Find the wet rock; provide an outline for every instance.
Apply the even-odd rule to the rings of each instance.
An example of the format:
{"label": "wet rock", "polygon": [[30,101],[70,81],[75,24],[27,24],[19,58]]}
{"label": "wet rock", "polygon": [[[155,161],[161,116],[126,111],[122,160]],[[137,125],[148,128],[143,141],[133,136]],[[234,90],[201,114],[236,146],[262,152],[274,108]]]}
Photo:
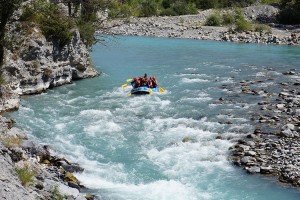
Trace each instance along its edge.
{"label": "wet rock", "polygon": [[186,137],[182,139],[183,144],[184,143],[188,142],[192,142],[192,139],[188,137]]}
{"label": "wet rock", "polygon": [[295,75],[297,73],[294,71],[286,71],[288,72],[283,72],[283,75]]}
{"label": "wet rock", "polygon": [[247,167],[245,168],[248,173],[260,173],[260,167]]}
{"label": "wet rock", "polygon": [[280,134],[281,137],[289,137],[293,138],[295,136],[293,132],[289,129],[287,129],[280,132]]}
{"label": "wet rock", "polygon": [[80,185],[79,187],[78,183],[71,181],[69,181],[68,184],[69,187],[78,189],[79,191],[80,189]]}
{"label": "wet rock", "polygon": [[261,101],[257,103],[259,104],[257,105],[266,105],[271,103],[268,101]]}
{"label": "wet rock", "polygon": [[61,161],[59,162],[63,162],[59,164],[65,169],[63,170],[65,170],[69,172],[74,173],[82,172],[85,170],[77,164],[75,163],[69,164],[65,162]]}
{"label": "wet rock", "polygon": [[274,171],[272,167],[270,166],[261,166],[260,168],[260,172],[263,174],[272,174]]}
{"label": "wet rock", "polygon": [[245,156],[252,156],[252,157],[256,156],[257,153],[254,151],[247,151],[246,153],[245,151]]}

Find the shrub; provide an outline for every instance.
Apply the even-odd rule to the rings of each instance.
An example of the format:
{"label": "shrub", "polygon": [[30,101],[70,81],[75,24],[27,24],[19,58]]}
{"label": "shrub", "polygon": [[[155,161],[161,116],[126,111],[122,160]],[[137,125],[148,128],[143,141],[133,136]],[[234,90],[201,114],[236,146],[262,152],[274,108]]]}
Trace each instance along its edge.
{"label": "shrub", "polygon": [[95,40],[94,36],[95,30],[94,26],[92,22],[86,22],[82,20],[79,20],[77,23],[77,25],[79,29],[80,35],[83,41],[88,47],[93,45]]}
{"label": "shrub", "polygon": [[187,3],[183,1],[175,1],[172,5],[171,3],[171,8],[179,15],[196,14],[198,12],[195,4],[193,3]]}
{"label": "shrub", "polygon": [[236,25],[235,30],[239,32],[248,31],[252,30],[252,26],[251,22],[248,21],[244,19],[239,19],[236,21]]}
{"label": "shrub", "polygon": [[72,37],[72,33],[69,29],[73,28],[73,22],[70,20],[66,18],[54,18],[50,17],[49,19],[48,17],[43,19],[41,25],[40,25],[43,32],[48,40],[57,40],[59,43],[60,47],[62,47],[69,43],[71,41]]}
{"label": "shrub", "polygon": [[138,9],[134,9],[138,6],[131,6],[127,4],[122,4],[118,2],[112,2],[110,5],[108,15],[111,18],[116,18],[120,17],[124,18],[132,16],[138,16],[139,14],[139,13]]}
{"label": "shrub", "polygon": [[71,41],[72,35],[71,29],[74,28],[74,23],[72,19],[68,17],[62,15],[59,11],[58,6],[55,5],[44,0],[34,0],[29,4],[25,6],[23,13],[20,19],[23,21],[31,21],[37,23],[41,29],[48,41],[49,40],[57,40],[60,46],[63,47]]}
{"label": "shrub", "polygon": [[206,19],[205,25],[208,26],[220,26],[222,21],[221,22],[221,18],[219,14],[215,13],[211,15]]}
{"label": "shrub", "polygon": [[171,8],[165,8],[167,9],[163,9],[160,14],[162,16],[174,16],[179,15]]}
{"label": "shrub", "polygon": [[58,185],[55,185],[52,190],[51,193],[51,199],[54,200],[63,200],[65,198],[64,195],[61,194],[58,188]]}
{"label": "shrub", "polygon": [[29,184],[30,183],[32,183],[34,175],[37,173],[28,166],[30,165],[24,165],[24,167],[22,168],[16,168],[16,171],[18,175],[22,185],[25,186]]}
{"label": "shrub", "polygon": [[144,17],[157,16],[158,14],[158,6],[156,2],[152,0],[144,0],[146,1],[142,2],[141,7],[141,11],[140,16]]}
{"label": "shrub", "polygon": [[276,4],[280,3],[280,0],[261,0],[261,3],[264,4]]}
{"label": "shrub", "polygon": [[22,139],[16,136],[9,135],[5,134],[2,134],[0,138],[3,145],[8,148],[19,146],[20,146],[23,141]]}
{"label": "shrub", "polygon": [[260,32],[271,33],[272,31],[270,26],[263,24],[256,24],[254,25],[254,29],[256,32]]}
{"label": "shrub", "polygon": [[228,12],[227,11],[224,15],[223,13],[222,19],[223,17],[223,24],[226,25],[231,25],[235,23],[235,16],[232,14]]}

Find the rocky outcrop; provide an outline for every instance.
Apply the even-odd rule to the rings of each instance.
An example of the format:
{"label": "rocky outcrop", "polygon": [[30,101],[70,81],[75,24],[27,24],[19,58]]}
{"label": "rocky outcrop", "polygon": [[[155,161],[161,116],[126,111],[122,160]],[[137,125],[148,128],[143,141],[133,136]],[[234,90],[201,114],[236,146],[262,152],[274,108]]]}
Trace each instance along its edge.
{"label": "rocky outcrop", "polygon": [[[28,140],[26,133],[18,128],[13,127],[14,121],[6,119],[0,115],[0,199],[33,200],[46,200],[59,199],[56,197],[64,197],[64,199],[76,200],[97,199],[94,195],[88,194],[87,196],[83,193],[85,188],[72,173],[81,173],[84,169],[75,163],[72,163],[66,159],[55,155],[55,150],[51,148],[52,155],[50,152],[50,146],[44,145],[38,145]],[[26,168],[32,172],[32,178],[27,178],[23,179],[25,173],[18,175],[18,170]]]}
{"label": "rocky outcrop", "polygon": [[73,32],[72,42],[63,47],[61,47],[53,42],[48,42],[38,29],[34,27],[32,34],[24,40],[19,50],[19,56],[14,52],[8,50],[6,54],[4,68],[7,78],[10,82],[10,86],[13,91],[18,94],[29,94],[40,93],[49,88],[65,84],[70,83],[75,79],[79,79],[97,76],[98,74],[95,69],[91,68],[91,64],[89,60],[89,52],[81,40],[79,32],[75,30]]}
{"label": "rocky outcrop", "polygon": [[29,25],[24,22],[20,22],[21,11],[16,12],[11,21],[7,26],[8,31],[7,38],[10,43],[5,50],[4,66],[2,68],[3,71],[2,76],[4,76],[8,84],[2,87],[0,93],[1,97],[0,104],[0,112],[19,108],[18,107],[18,95],[42,93],[46,89],[70,83],[74,80],[98,76],[99,74],[92,66],[90,59],[89,52],[86,46],[82,41],[78,30],[74,29],[72,32],[72,38],[70,43],[62,47],[59,45],[59,41],[55,40],[47,41],[39,28],[33,23]]}

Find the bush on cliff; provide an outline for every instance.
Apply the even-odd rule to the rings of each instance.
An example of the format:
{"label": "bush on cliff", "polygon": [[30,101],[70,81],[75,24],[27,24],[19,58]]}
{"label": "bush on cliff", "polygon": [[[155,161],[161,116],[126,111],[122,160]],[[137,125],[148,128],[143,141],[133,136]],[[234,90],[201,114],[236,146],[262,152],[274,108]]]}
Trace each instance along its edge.
{"label": "bush on cliff", "polygon": [[[96,41],[94,37],[95,28],[94,24],[97,19],[97,12],[103,9],[108,4],[104,4],[102,0],[93,0],[85,1],[81,2],[81,12],[79,17],[73,17],[77,11],[71,16],[66,16],[59,8],[56,4],[50,3],[46,0],[33,0],[25,6],[20,20],[24,22],[32,22],[38,25],[41,29],[47,39],[48,40],[57,41],[61,47],[65,46],[67,44],[71,41],[72,37],[72,32],[73,28],[78,28],[82,39],[87,46],[91,46]],[[27,23],[28,29],[32,25]]]}
{"label": "bush on cliff", "polygon": [[71,29],[75,27],[74,21],[70,18],[61,14],[59,11],[58,6],[47,2],[46,0],[35,0],[26,5],[24,9],[23,14],[19,20],[26,21],[30,21],[36,23],[41,29],[48,41],[49,40],[57,40],[60,46],[63,47],[71,41],[72,35]]}

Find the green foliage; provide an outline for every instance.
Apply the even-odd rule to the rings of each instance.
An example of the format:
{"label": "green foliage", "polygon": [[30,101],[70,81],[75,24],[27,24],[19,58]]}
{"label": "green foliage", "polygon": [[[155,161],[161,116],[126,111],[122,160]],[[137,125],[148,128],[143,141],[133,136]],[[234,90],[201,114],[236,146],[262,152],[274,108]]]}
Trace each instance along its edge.
{"label": "green foliage", "polygon": [[61,194],[59,190],[57,185],[55,185],[51,191],[51,199],[54,200],[63,200],[64,199],[64,195]]}
{"label": "green foliage", "polygon": [[221,7],[219,2],[221,1],[219,0],[195,0],[193,1],[197,6],[197,8],[204,9],[216,8]]}
{"label": "green foliage", "polygon": [[141,3],[141,11],[140,15],[143,17],[147,17],[154,16],[158,15],[158,5],[155,1],[151,0],[146,0]]}
{"label": "green foliage", "polygon": [[94,35],[95,31],[95,28],[92,22],[85,22],[85,21],[81,19],[82,20],[78,20],[77,25],[79,29],[81,37],[85,44],[89,47],[93,45],[95,41]]}
{"label": "green foliage", "polygon": [[252,23],[244,19],[239,19],[236,21],[236,25],[235,30],[239,32],[247,31],[251,31],[252,29]]}
{"label": "green foliage", "polygon": [[75,25],[72,19],[61,14],[57,6],[51,3],[49,3],[45,0],[34,0],[24,8],[24,11],[20,19],[23,21],[30,21],[38,24],[45,36],[49,40],[54,40],[58,41],[59,45],[62,47],[69,43],[72,38],[72,34],[71,29],[75,27]]}
{"label": "green foliage", "polygon": [[41,25],[40,23],[41,28],[47,39],[57,40],[58,41],[60,46],[62,47],[69,43],[71,43],[70,42],[72,38],[72,32],[70,31],[74,26],[74,25],[73,21],[68,19],[69,18],[53,18],[49,17],[51,18],[43,18],[42,23]]}
{"label": "green foliage", "polygon": [[205,23],[206,26],[220,26],[222,22],[221,17],[219,13],[215,13],[211,15],[207,18],[207,19]]}
{"label": "green foliage", "polygon": [[36,172],[29,167],[29,165],[26,165],[22,168],[16,168],[16,171],[18,175],[22,185],[25,186],[32,182],[33,180],[33,178],[36,173]]}
{"label": "green foliage", "polygon": [[276,4],[280,3],[280,0],[261,0],[261,3],[264,4]]}
{"label": "green foliage", "polygon": [[132,16],[138,16],[139,14],[139,12],[136,5],[123,4],[119,3],[121,2],[115,1],[111,3],[109,8],[109,12],[108,14],[110,18],[120,18],[118,17],[124,18]]}
{"label": "green foliage", "polygon": [[235,23],[235,19],[236,20],[234,15],[228,12],[226,12],[226,13],[222,15],[223,19],[223,24],[226,25],[233,25]]}
{"label": "green foliage", "polygon": [[171,8],[165,8],[167,9],[163,9],[160,14],[162,16],[177,16],[178,14]]}
{"label": "green foliage", "polygon": [[263,24],[255,24],[254,26],[254,30],[257,32],[271,33],[272,31],[270,26]]}
{"label": "green foliage", "polygon": [[172,9],[179,15],[195,14],[197,13],[197,9],[195,4],[193,3],[187,3],[184,1],[176,1],[172,4],[171,5],[171,9]]}

